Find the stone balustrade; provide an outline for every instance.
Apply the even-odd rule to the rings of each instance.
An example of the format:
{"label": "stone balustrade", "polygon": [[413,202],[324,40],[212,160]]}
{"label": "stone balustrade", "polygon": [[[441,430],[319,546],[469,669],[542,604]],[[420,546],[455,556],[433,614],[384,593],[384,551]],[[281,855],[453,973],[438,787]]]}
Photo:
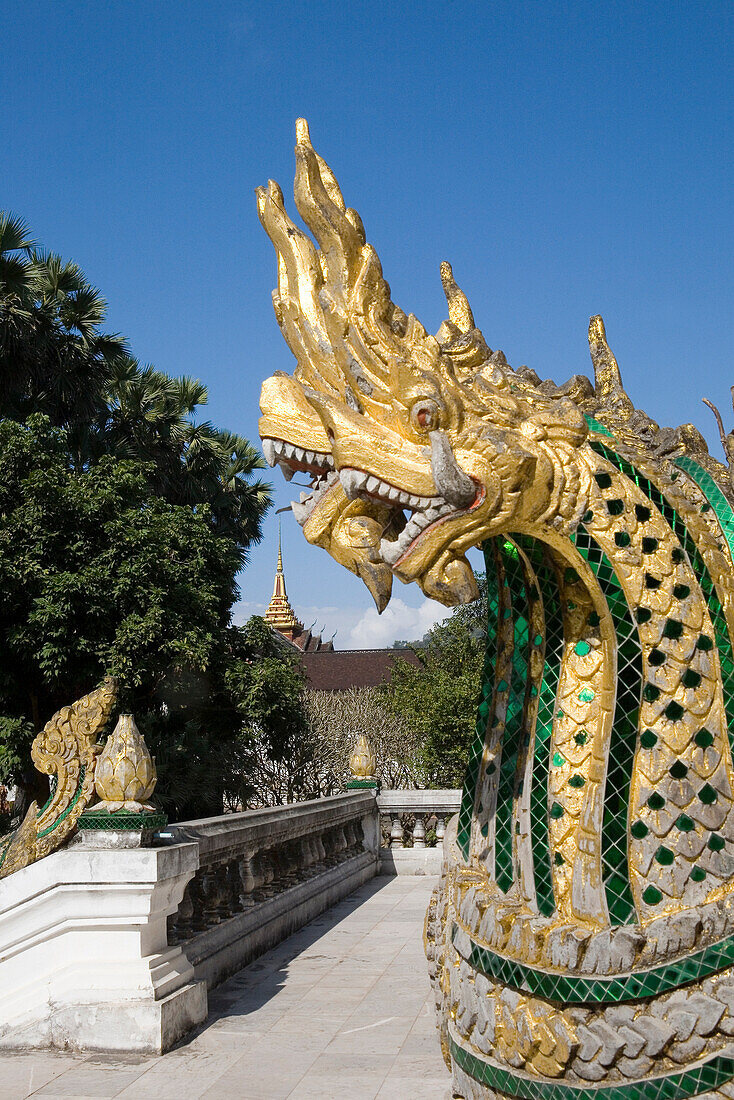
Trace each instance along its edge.
{"label": "stone balustrade", "polygon": [[[408,874],[438,874],[440,870],[442,845],[447,818],[460,810],[461,791],[456,789],[438,790],[389,790],[381,792],[376,799],[381,820],[389,827],[389,847],[382,846],[380,854],[382,873]],[[429,830],[434,834],[429,845],[426,838]]]}
{"label": "stone balustrade", "polygon": [[[436,874],[441,867],[440,835],[447,817],[459,808],[460,791],[387,791],[377,796],[372,788],[317,800],[175,824],[156,834],[152,847],[120,847],[119,836],[81,828],[69,847],[17,871],[0,885],[0,1047],[57,1046],[93,1050],[164,1051],[207,1016],[207,991],[378,874]],[[390,823],[392,847],[380,849],[381,816]],[[428,829],[435,833],[437,847],[426,847]]]}
{"label": "stone balustrade", "polygon": [[199,869],[188,885],[177,911],[169,919],[169,943],[180,945],[193,966],[196,977],[214,985],[287,936],[379,872],[379,831],[374,792],[365,790],[312,801],[175,824],[158,836],[165,843],[195,842],[198,846]]}

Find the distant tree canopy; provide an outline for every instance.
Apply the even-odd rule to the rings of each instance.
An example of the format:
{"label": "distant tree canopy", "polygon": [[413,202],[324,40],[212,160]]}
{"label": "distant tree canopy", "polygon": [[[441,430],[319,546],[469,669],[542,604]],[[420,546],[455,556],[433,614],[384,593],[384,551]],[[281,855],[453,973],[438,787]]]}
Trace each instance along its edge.
{"label": "distant tree canopy", "polygon": [[231,610],[238,593],[235,579],[251,544],[259,540],[262,520],[270,501],[270,487],[253,476],[265,463],[245,438],[194,419],[208,395],[199,381],[170,377],[133,359],[123,338],[103,332],[106,303],[77,266],[37,249],[21,220],[0,213],[0,591],[0,781],[18,782],[29,797],[43,794],[29,758],[30,741],[57,708],[85,694],[108,672],[120,678],[122,708],[133,712],[159,764],[159,797],[174,817],[221,812],[223,795],[250,744],[257,738],[277,756],[300,721],[301,674],[262,621],[240,628],[231,625]]}
{"label": "distant tree canopy", "polygon": [[396,715],[400,715],[413,735],[417,736],[420,747],[418,753],[426,784],[433,787],[461,787],[469,749],[474,732],[486,643],[487,621],[486,576],[477,574],[480,598],[467,605],[457,607],[447,619],[433,627],[414,648],[419,660],[418,666],[397,658],[387,692],[390,707]]}

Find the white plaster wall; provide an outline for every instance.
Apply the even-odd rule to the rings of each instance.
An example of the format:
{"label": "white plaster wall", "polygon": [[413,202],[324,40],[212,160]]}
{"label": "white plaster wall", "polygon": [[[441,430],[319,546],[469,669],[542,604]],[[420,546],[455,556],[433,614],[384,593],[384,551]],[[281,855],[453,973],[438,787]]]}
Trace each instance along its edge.
{"label": "white plaster wall", "polygon": [[186,885],[198,866],[198,849],[193,843],[154,849],[92,850],[76,846],[56,853],[0,881],[0,1047],[63,1046],[79,1049],[161,1050],[206,1016],[206,989],[194,980],[193,969],[179,947],[167,947],[166,917],[178,907]]}

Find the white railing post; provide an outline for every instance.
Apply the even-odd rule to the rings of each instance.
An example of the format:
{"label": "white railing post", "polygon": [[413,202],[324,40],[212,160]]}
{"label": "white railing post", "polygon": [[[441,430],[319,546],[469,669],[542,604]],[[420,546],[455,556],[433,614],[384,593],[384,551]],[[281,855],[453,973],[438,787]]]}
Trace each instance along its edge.
{"label": "white railing post", "polygon": [[421,849],[426,847],[425,838],[425,833],[424,816],[420,813],[416,813],[415,818],[415,822],[413,830],[413,847],[417,849]]}
{"label": "white railing post", "polygon": [[401,849],[404,847],[403,838],[403,828],[400,814],[396,814],[392,818],[390,837],[390,848],[395,849]]}

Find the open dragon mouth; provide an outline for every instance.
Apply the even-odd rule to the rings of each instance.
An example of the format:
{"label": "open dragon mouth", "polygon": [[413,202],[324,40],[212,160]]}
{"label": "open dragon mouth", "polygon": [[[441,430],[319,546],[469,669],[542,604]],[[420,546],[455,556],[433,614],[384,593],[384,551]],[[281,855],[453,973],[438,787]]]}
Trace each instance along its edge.
{"label": "open dragon mouth", "polygon": [[295,473],[306,473],[311,478],[311,491],[300,493],[300,502],[291,502],[292,511],[298,523],[303,527],[323,497],[340,482],[348,500],[361,500],[388,507],[390,511],[379,546],[380,557],[391,568],[395,568],[424,534],[447,520],[457,518],[474,510],[485,497],[484,487],[476,480],[474,499],[462,506],[450,503],[441,495],[425,496],[409,493],[365,471],[351,467],[343,467],[337,472],[332,454],[308,450],[286,441],[273,438],[262,438],[263,452],[270,466],[278,465],[289,482]]}
{"label": "open dragon mouth", "polygon": [[338,482],[339,476],[335,469],[332,454],[304,449],[285,441],[271,438],[264,438],[262,442],[263,452],[270,466],[278,465],[289,482],[296,472],[307,474],[311,479],[311,492],[301,492],[300,503],[294,501],[290,504],[295,517],[300,526],[304,525],[320,500],[330,488]]}
{"label": "open dragon mouth", "polygon": [[458,508],[439,496],[420,496],[408,493],[375,476],[354,468],[343,467],[338,474],[348,499],[361,499],[391,506],[393,511],[380,543],[380,556],[391,568],[396,566],[424,533],[451,518],[456,518],[473,510],[484,499],[484,488],[477,482],[475,497],[467,507]]}

